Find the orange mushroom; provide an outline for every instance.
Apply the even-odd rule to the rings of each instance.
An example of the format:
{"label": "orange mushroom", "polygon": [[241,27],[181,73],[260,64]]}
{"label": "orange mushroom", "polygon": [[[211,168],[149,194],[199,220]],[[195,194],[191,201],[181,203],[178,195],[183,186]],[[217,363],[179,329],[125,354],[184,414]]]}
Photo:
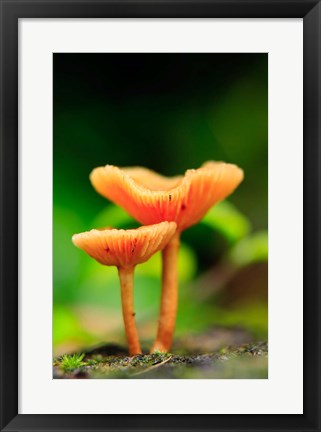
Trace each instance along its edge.
{"label": "orange mushroom", "polygon": [[72,238],[73,243],[101,264],[109,266],[117,266],[119,275],[121,290],[122,309],[126,335],[130,354],[133,355],[140,354],[141,350],[134,316],[133,279],[135,266],[146,261],[156,252],[163,249],[175,232],[176,228],[176,223],[172,222],[163,222],[161,223],[129,230],[120,230],[108,228],[101,230],[94,229],[90,231],[74,235]]}
{"label": "orange mushroom", "polygon": [[108,165],[94,169],[89,177],[97,192],[122,207],[132,216],[142,224],[152,224],[164,221],[174,221],[177,225],[177,231],[163,251],[162,293],[159,323],[157,336],[152,351],[168,351],[171,346],[175,327],[178,297],[177,274],[177,261],[181,231],[199,222],[213,205],[230,195],[243,179],[243,171],[237,165],[220,162],[209,161],[198,169],[187,170],[184,176],[170,177],[161,176],[155,172],[142,167],[120,168]]}

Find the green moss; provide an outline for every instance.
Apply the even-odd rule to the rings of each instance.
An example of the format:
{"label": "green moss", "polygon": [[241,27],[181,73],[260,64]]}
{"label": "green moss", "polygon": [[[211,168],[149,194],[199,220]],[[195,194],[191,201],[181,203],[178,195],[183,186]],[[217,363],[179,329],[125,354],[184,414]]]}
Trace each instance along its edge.
{"label": "green moss", "polygon": [[85,355],[84,353],[75,353],[77,354],[69,355],[63,355],[61,358],[60,362],[58,362],[58,365],[66,372],[70,372],[81,367],[86,365],[86,363],[82,361]]}

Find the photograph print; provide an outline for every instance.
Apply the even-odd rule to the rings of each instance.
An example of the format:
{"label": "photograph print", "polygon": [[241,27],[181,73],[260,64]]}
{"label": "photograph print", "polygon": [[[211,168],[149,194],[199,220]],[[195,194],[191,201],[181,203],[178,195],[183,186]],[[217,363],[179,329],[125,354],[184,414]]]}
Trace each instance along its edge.
{"label": "photograph print", "polygon": [[268,53],[53,53],[53,379],[268,379]]}

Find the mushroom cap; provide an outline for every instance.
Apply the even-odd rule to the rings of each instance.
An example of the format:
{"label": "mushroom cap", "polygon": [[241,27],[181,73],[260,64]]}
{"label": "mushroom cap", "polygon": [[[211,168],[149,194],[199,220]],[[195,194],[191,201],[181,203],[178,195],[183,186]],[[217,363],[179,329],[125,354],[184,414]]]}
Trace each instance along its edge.
{"label": "mushroom cap", "polygon": [[166,221],[161,223],[147,226],[143,226],[136,229],[122,230],[108,228],[100,230],[95,229],[82,233],[73,235],[72,240],[74,244],[100,263],[109,266],[115,266],[123,268],[129,268],[146,261],[156,252],[163,249],[176,231],[176,223]]}
{"label": "mushroom cap", "polygon": [[183,176],[178,176],[170,177],[164,176],[154,171],[144,167],[140,167],[136,166],[137,167],[128,167],[123,169],[126,173],[129,176],[137,183],[153,191],[169,190],[178,185],[182,179]]}
{"label": "mushroom cap", "polygon": [[197,169],[187,170],[184,176],[170,177],[165,177],[145,168],[140,167],[128,168],[119,168],[111,165],[95,168],[90,175],[90,179],[95,190],[103,196],[123,208],[133,217],[144,225],[159,223],[163,221],[175,221],[179,230],[181,231],[198,222],[212,206],[232,193],[244,177],[243,170],[236,165],[222,162],[209,161]]}

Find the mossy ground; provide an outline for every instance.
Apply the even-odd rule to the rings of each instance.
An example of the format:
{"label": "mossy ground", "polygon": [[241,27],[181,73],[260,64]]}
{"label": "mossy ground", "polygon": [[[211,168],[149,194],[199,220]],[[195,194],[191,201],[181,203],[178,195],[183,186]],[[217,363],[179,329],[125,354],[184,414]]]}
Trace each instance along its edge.
{"label": "mossy ground", "polygon": [[117,345],[105,345],[89,350],[85,350],[79,353],[75,353],[72,359],[67,356],[58,357],[54,361],[54,378],[71,379],[100,379],[104,378],[159,379],[195,378],[238,379],[246,378],[259,379],[268,378],[268,347],[266,342],[252,342],[229,346],[224,346],[212,352],[189,352],[180,348],[171,353],[144,354],[131,357],[127,354],[125,348]]}

